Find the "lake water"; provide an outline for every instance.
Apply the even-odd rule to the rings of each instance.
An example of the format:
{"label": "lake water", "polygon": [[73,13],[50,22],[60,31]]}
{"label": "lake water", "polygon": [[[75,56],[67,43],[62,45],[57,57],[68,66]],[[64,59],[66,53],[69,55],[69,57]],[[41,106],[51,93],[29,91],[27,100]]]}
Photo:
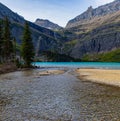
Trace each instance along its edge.
{"label": "lake water", "polygon": [[107,68],[116,69],[120,69],[120,63],[109,63],[95,62],[36,62],[32,64],[34,65],[42,67],[66,67],[79,68],[83,68],[85,67],[88,68],[86,67],[91,68]]}

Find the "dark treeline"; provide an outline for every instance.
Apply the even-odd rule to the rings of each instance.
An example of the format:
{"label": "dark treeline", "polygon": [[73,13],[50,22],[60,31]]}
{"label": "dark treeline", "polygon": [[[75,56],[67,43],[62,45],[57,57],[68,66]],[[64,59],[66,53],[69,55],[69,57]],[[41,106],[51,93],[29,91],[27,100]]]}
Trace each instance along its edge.
{"label": "dark treeline", "polygon": [[10,26],[11,25],[10,22],[6,16],[5,19],[0,21],[0,63],[14,63],[18,65],[16,66],[19,66],[22,60],[22,65],[24,65],[24,67],[30,67],[32,62],[33,62],[34,56],[34,50],[32,41],[31,34],[28,23],[26,21],[25,24],[24,31],[23,33],[22,44],[19,51],[20,51],[19,54],[16,54],[17,49],[16,45],[17,45],[15,37],[14,37],[11,35]]}
{"label": "dark treeline", "polygon": [[[15,58],[14,47],[14,43],[15,41],[16,42],[15,38],[12,37],[10,30],[10,23],[7,17],[6,16],[5,20],[1,20],[0,23],[0,62],[3,63],[7,63],[13,61]],[[13,40],[14,38],[14,41]]]}

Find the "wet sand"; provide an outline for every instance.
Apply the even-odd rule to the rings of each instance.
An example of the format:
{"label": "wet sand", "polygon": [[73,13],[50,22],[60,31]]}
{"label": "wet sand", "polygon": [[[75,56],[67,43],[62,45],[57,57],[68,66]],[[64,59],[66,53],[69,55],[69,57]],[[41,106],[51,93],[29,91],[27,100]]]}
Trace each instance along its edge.
{"label": "wet sand", "polygon": [[79,78],[81,79],[90,81],[99,83],[111,85],[118,86],[120,87],[120,70],[115,70],[101,69],[78,69],[75,71],[79,74]]}

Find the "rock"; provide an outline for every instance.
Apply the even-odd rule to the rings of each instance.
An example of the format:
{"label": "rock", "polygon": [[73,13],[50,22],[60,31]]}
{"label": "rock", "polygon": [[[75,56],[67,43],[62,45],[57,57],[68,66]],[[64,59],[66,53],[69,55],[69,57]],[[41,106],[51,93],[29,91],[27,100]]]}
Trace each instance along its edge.
{"label": "rock", "polygon": [[40,74],[37,75],[42,76],[55,75],[62,74],[66,71],[63,70],[50,70],[46,71],[42,71],[38,73]]}

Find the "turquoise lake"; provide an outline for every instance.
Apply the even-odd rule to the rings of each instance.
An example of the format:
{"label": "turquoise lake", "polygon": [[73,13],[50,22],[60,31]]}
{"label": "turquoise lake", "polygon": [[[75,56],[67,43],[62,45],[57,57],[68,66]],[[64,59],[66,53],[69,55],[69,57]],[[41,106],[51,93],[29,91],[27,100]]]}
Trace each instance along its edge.
{"label": "turquoise lake", "polygon": [[88,68],[86,67],[91,68],[107,68],[110,69],[108,68],[113,69],[120,69],[120,63],[109,63],[95,62],[34,62],[33,65],[41,67],[65,67],[80,68]]}

